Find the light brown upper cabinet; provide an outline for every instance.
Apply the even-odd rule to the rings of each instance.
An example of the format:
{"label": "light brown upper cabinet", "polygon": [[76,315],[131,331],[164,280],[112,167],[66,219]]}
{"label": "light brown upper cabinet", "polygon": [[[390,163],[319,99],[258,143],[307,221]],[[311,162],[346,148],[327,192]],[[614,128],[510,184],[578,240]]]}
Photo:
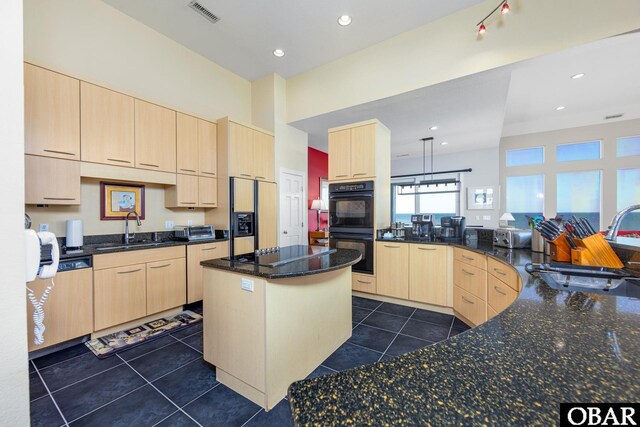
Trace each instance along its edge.
{"label": "light brown upper cabinet", "polygon": [[76,160],[80,160],[80,84],[79,80],[26,63],[24,67],[25,139],[25,153],[60,158]]}
{"label": "light brown upper cabinet", "polygon": [[167,172],[176,172],[176,112],[172,110],[135,98],[135,164],[136,168],[146,169]]}
{"label": "light brown upper cabinet", "polygon": [[221,161],[219,176],[224,177],[235,177],[273,182],[275,181],[275,153],[274,138],[272,134],[249,125],[240,124],[226,117],[218,120],[217,126],[218,134],[218,157]]}
{"label": "light brown upper cabinet", "polygon": [[198,119],[198,142],[199,164],[199,175],[213,178],[217,177],[217,125],[214,123]]}
{"label": "light brown upper cabinet", "polygon": [[252,129],[248,127],[229,121],[229,159],[230,161],[228,166],[229,170],[229,176],[234,176],[251,179],[255,178],[254,167],[253,138]]}
{"label": "light brown upper cabinet", "polygon": [[258,180],[275,182],[274,161],[275,152],[274,139],[271,135],[253,130],[253,141],[254,167],[255,178]]}
{"label": "light brown upper cabinet", "polygon": [[217,207],[217,178],[212,178],[201,176],[198,179],[198,203],[199,207],[206,208],[213,208]]}
{"label": "light brown upper cabinet", "polygon": [[176,116],[177,146],[177,173],[213,177],[217,177],[217,135],[216,124],[185,114],[178,112]]}
{"label": "light brown upper cabinet", "polygon": [[383,177],[389,175],[390,163],[390,131],[376,119],[331,129],[328,134],[329,156],[329,180],[341,180]]}
{"label": "light brown upper cabinet", "polygon": [[198,118],[178,112],[176,116],[177,154],[177,174],[197,175],[199,169],[198,146]]}
{"label": "light brown upper cabinet", "polygon": [[81,100],[81,142],[82,152],[81,157],[83,161],[129,167],[134,167],[134,98],[117,92],[82,81],[80,86]]}
{"label": "light brown upper cabinet", "polygon": [[80,161],[67,160],[29,155],[25,155],[25,204],[70,205],[79,205],[81,192]]}
{"label": "light brown upper cabinet", "polygon": [[181,207],[192,208],[200,207],[205,208],[213,208],[217,207],[217,179],[192,175],[176,174],[176,185],[165,188],[165,207],[170,208],[177,208]]}

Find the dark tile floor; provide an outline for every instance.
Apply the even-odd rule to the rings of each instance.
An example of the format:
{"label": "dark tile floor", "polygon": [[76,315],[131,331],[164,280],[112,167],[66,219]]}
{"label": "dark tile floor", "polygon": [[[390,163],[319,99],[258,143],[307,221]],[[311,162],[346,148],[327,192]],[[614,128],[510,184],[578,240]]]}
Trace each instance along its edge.
{"label": "dark tile floor", "polygon": [[[283,426],[292,425],[288,402],[284,399],[269,413],[215,380],[215,368],[204,361],[202,355],[202,324],[197,324],[176,333],[128,350],[106,359],[98,359],[82,344],[30,361],[31,426],[167,426]],[[309,377],[313,377],[383,360],[429,345],[468,329],[466,325],[452,316],[353,296],[353,336],[320,365]]]}

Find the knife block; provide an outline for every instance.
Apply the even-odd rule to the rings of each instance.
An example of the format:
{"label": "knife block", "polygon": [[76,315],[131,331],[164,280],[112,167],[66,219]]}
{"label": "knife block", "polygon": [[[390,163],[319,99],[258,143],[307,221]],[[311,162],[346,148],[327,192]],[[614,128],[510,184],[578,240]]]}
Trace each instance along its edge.
{"label": "knife block", "polygon": [[578,248],[575,260],[572,253],[572,263],[576,264],[614,268],[623,268],[624,264],[620,260],[611,247],[601,234],[596,234],[582,239],[573,239]]}
{"label": "knife block", "polygon": [[549,242],[550,248],[550,255],[552,260],[558,262],[571,262],[572,258],[571,249],[565,237],[565,231],[561,235],[552,241]]}

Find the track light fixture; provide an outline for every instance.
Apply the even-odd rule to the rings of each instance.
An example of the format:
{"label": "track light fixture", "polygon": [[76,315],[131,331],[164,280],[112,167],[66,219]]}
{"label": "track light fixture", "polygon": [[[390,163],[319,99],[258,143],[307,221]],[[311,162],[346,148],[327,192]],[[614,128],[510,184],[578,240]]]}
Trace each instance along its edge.
{"label": "track light fixture", "polygon": [[500,9],[502,15],[507,15],[510,11],[510,7],[507,0],[502,0],[495,9],[494,9],[485,17],[477,24],[478,30],[478,35],[485,35],[486,31],[485,21],[489,18],[496,12]]}

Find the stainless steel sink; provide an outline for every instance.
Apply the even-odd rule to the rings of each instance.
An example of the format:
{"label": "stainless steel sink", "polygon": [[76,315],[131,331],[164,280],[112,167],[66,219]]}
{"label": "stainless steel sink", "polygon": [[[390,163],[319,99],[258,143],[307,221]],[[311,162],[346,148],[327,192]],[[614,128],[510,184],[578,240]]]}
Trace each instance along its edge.
{"label": "stainless steel sink", "polygon": [[148,247],[154,247],[167,244],[165,242],[140,242],[136,243],[131,243],[127,245],[123,244],[106,244],[96,248],[97,251],[114,250],[125,250],[141,248]]}
{"label": "stainless steel sink", "polygon": [[632,276],[624,270],[601,267],[597,267],[563,264],[540,264],[530,263],[525,266],[525,270],[531,274],[536,273],[545,280],[549,285],[558,289],[567,288],[591,290],[596,290],[608,292],[628,283]]}

